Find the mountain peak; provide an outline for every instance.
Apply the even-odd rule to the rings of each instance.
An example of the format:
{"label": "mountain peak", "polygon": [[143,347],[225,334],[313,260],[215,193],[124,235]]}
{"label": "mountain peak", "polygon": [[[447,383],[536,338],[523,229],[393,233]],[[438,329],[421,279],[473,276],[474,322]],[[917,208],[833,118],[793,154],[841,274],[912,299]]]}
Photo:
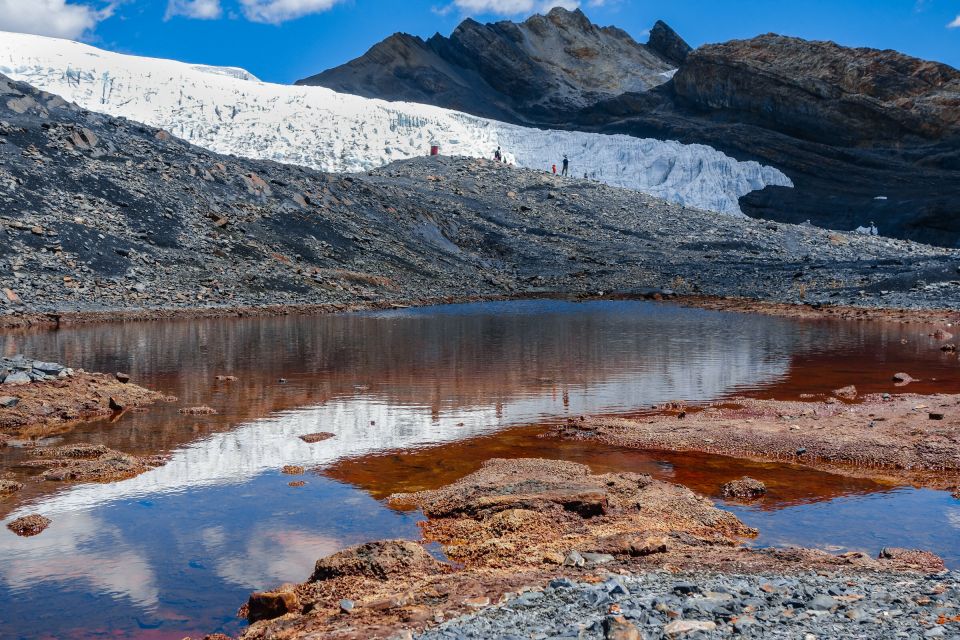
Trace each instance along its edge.
{"label": "mountain peak", "polygon": [[678,66],[684,62],[692,49],[688,43],[672,28],[659,19],[651,30],[647,46],[667,60]]}

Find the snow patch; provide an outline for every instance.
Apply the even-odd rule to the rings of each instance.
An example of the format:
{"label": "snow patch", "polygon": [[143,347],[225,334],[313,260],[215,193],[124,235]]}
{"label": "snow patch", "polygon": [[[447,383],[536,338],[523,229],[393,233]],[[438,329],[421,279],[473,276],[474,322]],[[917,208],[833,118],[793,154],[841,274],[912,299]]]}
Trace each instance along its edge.
{"label": "snow patch", "polygon": [[0,32],[0,72],[90,109],[152,125],[214,152],[300,165],[331,172],[362,172],[399,160],[427,154],[432,143],[440,144],[443,155],[491,158],[499,145],[518,166],[548,171],[568,154],[574,177],[587,177],[615,186],[633,189],[688,206],[741,216],[738,198],[769,185],[792,187],[792,181],[779,170],[752,162],[740,162],[710,147],[626,136],[534,129],[510,125],[428,105],[377,100],[342,94],[320,87],[303,87],[262,83],[243,69],[199,66],[179,62],[118,54],[70,41],[31,35]]}

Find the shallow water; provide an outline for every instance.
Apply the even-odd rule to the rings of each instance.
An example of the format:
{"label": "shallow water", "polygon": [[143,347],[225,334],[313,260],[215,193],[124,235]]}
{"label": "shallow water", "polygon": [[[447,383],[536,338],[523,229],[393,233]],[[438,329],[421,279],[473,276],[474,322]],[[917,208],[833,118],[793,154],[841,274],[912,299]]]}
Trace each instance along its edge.
{"label": "shallow water", "polygon": [[[0,336],[0,352],[63,361],[89,370],[129,372],[136,382],[179,396],[181,402],[83,426],[56,442],[98,442],[133,453],[171,452],[169,464],[123,483],[61,487],[32,481],[17,500],[0,505],[7,518],[38,511],[54,519],[49,530],[24,540],[0,530],[0,598],[13,605],[0,612],[0,638],[171,638],[241,628],[233,613],[251,591],[307,578],[315,558],[367,539],[416,536],[419,514],[391,511],[380,501],[391,492],[439,486],[474,470],[483,460],[498,456],[540,456],[582,461],[598,470],[621,469],[648,472],[714,496],[722,482],[747,473],[768,483],[771,493],[759,507],[729,507],[762,532],[757,544],[794,544],[877,552],[883,545],[927,546],[960,567],[958,502],[941,492],[900,489],[785,465],[757,464],[716,456],[647,453],[541,436],[558,420],[586,413],[632,413],[671,399],[705,402],[743,394],[787,399],[855,383],[861,391],[894,391],[891,374],[903,370],[922,380],[911,392],[960,392],[956,358],[943,355],[920,329],[891,324],[787,320],[639,302],[574,303],[540,301],[468,305],[348,315],[124,324]],[[312,468],[305,487],[292,488],[278,469],[290,463]],[[183,416],[177,408],[205,404],[218,409],[217,416]],[[3,468],[26,477],[16,465],[23,451],[0,452]],[[332,431],[337,437],[309,446],[296,436],[317,431]],[[219,374],[237,375],[237,383],[216,383]]]}

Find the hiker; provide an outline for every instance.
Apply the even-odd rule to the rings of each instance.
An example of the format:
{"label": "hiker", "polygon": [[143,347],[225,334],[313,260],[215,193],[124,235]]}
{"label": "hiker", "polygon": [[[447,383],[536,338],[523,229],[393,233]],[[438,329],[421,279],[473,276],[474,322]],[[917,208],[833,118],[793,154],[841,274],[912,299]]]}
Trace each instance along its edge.
{"label": "hiker", "polygon": [[562,176],[569,176],[569,161],[567,155],[564,155],[562,163]]}
{"label": "hiker", "polygon": [[552,172],[555,176],[557,173],[557,168],[556,164],[553,164],[552,167]]}
{"label": "hiker", "polygon": [[502,148],[498,146],[497,150],[495,152],[494,157],[495,161],[500,162],[501,162],[503,157],[501,149]]}

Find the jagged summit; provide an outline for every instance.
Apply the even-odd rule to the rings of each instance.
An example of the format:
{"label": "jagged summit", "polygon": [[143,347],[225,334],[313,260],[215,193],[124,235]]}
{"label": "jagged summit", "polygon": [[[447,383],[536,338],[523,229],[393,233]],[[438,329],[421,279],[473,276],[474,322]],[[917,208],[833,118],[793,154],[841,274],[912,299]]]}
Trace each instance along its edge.
{"label": "jagged summit", "polygon": [[555,8],[545,15],[535,15],[520,24],[507,21],[485,24],[466,18],[448,38],[438,34],[426,40],[405,34],[395,34],[372,48],[366,55],[344,65],[298,82],[302,85],[321,85],[338,91],[371,97],[384,97],[443,105],[483,116],[520,122],[566,114],[627,92],[642,92],[667,82],[676,66],[677,46],[661,48],[666,54],[640,43],[620,28],[596,26],[582,11]]}
{"label": "jagged summit", "polygon": [[665,59],[674,63],[678,66],[685,62],[692,48],[679,34],[662,20],[658,20],[651,30],[647,47],[658,53]]}

